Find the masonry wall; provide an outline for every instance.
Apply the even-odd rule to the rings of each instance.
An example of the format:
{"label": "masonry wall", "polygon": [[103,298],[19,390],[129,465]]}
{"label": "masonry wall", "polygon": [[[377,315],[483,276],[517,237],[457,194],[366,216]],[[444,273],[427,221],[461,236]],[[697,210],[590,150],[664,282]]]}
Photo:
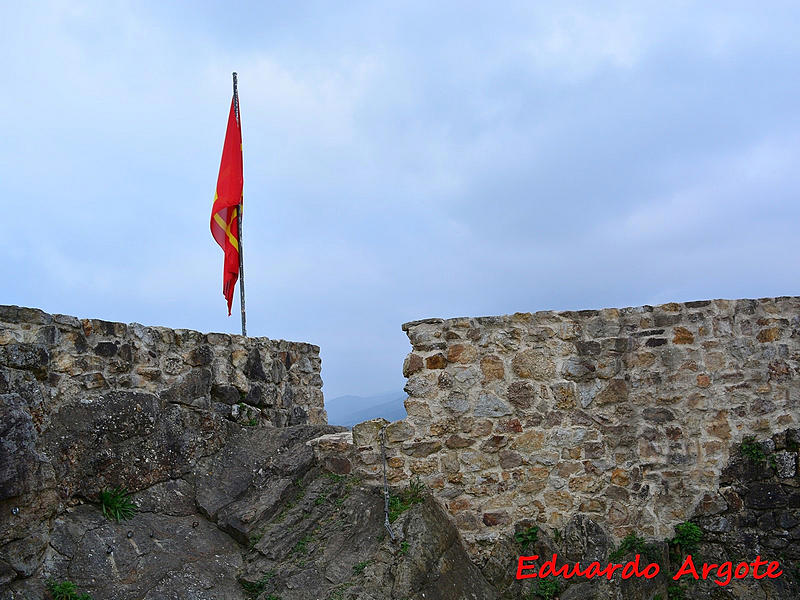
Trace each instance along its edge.
{"label": "masonry wall", "polygon": [[42,413],[56,412],[63,401],[80,396],[83,405],[112,390],[122,389],[181,398],[181,402],[205,409],[213,409],[227,417],[239,418],[239,411],[276,426],[326,423],[321,387],[319,347],[311,344],[216,333],[205,334],[190,330],[117,323],[56,314],[51,315],[37,309],[0,305],[0,367],[29,371],[48,389]]}
{"label": "masonry wall", "polygon": [[[560,528],[574,513],[583,513],[607,527],[618,538],[631,531],[658,538],[672,535],[674,525],[697,515],[721,513],[728,508],[725,483],[719,477],[745,436],[765,439],[800,423],[800,297],[755,300],[717,300],[620,309],[530,313],[484,318],[431,319],[404,324],[413,349],[405,361],[408,418],[389,424],[385,431],[390,481],[400,486],[419,475],[449,511],[474,554],[489,551],[501,535],[513,533],[516,522],[529,520]],[[378,420],[356,425],[350,440],[340,433],[316,443],[318,455],[339,469],[351,469],[378,482],[382,467],[378,432],[385,423]],[[778,460],[789,478],[796,475],[797,452],[781,451]],[[346,456],[352,452],[345,466],[335,456]]]}

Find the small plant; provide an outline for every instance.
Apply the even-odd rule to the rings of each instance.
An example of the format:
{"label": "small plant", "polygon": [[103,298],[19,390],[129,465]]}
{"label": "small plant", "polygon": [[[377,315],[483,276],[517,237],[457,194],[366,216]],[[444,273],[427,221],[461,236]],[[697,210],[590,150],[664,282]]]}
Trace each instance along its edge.
{"label": "small plant", "polygon": [[129,519],[133,517],[136,511],[136,505],[130,500],[129,493],[125,488],[115,487],[110,489],[105,489],[100,492],[99,497],[103,514],[107,518],[116,520],[117,522]]}
{"label": "small plant", "polygon": [[558,581],[538,581],[537,592],[544,600],[551,600],[559,593],[560,589],[560,585]]}
{"label": "small plant", "polygon": [[532,587],[528,596],[531,600],[535,598],[540,598],[544,600],[553,600],[560,591],[560,585],[558,581],[540,580],[535,588]]}
{"label": "small plant", "polygon": [[419,476],[416,476],[415,479],[410,482],[408,489],[411,496],[422,500],[422,495],[424,491],[425,487]]}
{"label": "small plant", "polygon": [[684,553],[691,554],[697,552],[697,547],[703,536],[703,532],[695,523],[686,522],[675,526],[676,535],[671,540],[671,544],[679,547]]}
{"label": "small plant", "polygon": [[676,584],[672,584],[667,587],[668,600],[686,600],[686,594],[687,588],[684,586]]}
{"label": "small plant", "polygon": [[652,562],[657,562],[658,556],[658,551],[656,545],[646,543],[644,539],[636,534],[635,532],[631,532],[623,539],[618,547],[609,556],[610,561],[617,561],[631,552],[642,555]]}
{"label": "small plant", "polygon": [[525,530],[515,533],[514,538],[516,542],[522,545],[523,552],[527,547],[527,546],[536,542],[538,537],[538,532],[539,528],[536,526],[532,526]]}
{"label": "small plant", "polygon": [[402,556],[408,554],[409,544],[407,541],[402,541],[400,545],[400,549],[397,553]]}
{"label": "small plant", "polygon": [[749,436],[744,438],[740,446],[740,452],[749,459],[754,462],[761,462],[765,460],[766,456],[762,447],[752,436]]}
{"label": "small plant", "polygon": [[314,500],[314,504],[319,506],[320,505],[321,505],[326,501],[327,497],[327,493],[322,493]]}
{"label": "small plant", "polygon": [[249,537],[249,547],[250,549],[254,548],[257,543],[261,540],[264,534],[264,533],[263,529],[262,531],[256,533]]}
{"label": "small plant", "polygon": [[308,552],[307,546],[313,536],[309,534],[305,536],[298,541],[294,547],[292,551],[293,554],[299,554],[306,555]]}
{"label": "small plant", "polygon": [[409,485],[408,487],[397,495],[390,497],[389,504],[389,521],[393,522],[404,512],[410,508],[415,504],[424,502],[423,492],[425,488],[418,475]]}
{"label": "small plant", "polygon": [[553,538],[556,543],[560,543],[562,539],[562,535],[559,529],[555,528],[553,531]]}
{"label": "small plant", "polygon": [[342,475],[329,472],[325,472],[325,476],[332,480],[333,482],[338,483],[344,481],[347,477],[346,475]]}
{"label": "small plant", "polygon": [[246,425],[252,427],[252,426],[256,426],[258,422],[257,418],[253,417],[254,418],[250,418],[247,422]]}
{"label": "small plant", "polygon": [[346,590],[350,587],[350,583],[339,584],[339,586],[333,590],[331,594],[328,598],[328,600],[343,600],[345,596]]}
{"label": "small plant", "polygon": [[282,522],[285,518],[290,510],[297,504],[293,501],[288,501],[284,506],[280,513],[273,519],[273,522],[278,523]]}
{"label": "small plant", "polygon": [[357,574],[362,574],[367,566],[372,562],[371,560],[368,560],[360,562],[353,566],[353,572]]}
{"label": "small plant", "polygon": [[57,582],[53,580],[47,582],[47,586],[54,600],[92,600],[91,596],[88,593],[78,594],[76,585],[70,581]]}
{"label": "small plant", "polygon": [[[239,579],[240,585],[250,598],[255,598],[263,591],[270,580],[275,575],[274,571],[270,571],[262,576],[260,579],[254,582],[249,582],[243,579]],[[278,597],[270,595],[267,600]]]}

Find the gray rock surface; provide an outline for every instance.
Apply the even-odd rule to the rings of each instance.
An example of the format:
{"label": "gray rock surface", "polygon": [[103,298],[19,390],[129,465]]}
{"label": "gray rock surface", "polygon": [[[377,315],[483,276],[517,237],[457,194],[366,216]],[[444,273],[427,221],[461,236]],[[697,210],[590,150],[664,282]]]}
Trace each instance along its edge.
{"label": "gray rock surface", "polygon": [[247,559],[245,579],[253,584],[264,581],[263,593],[300,600],[312,600],[317,598],[438,600],[455,599],[488,600],[498,598],[498,594],[467,556],[456,529],[438,504],[430,496],[424,503],[413,506],[391,525],[397,541],[392,542],[383,525],[383,499],[381,491],[373,487],[364,487],[353,477],[325,473],[298,483],[294,500],[261,531]]}

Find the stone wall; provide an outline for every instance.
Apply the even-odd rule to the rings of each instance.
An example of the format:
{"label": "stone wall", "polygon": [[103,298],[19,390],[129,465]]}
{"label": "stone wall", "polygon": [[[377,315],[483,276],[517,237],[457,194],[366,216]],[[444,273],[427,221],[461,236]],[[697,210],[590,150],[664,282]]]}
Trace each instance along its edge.
{"label": "stone wall", "polygon": [[[259,448],[237,440],[247,434],[263,433],[263,437],[278,440],[281,432],[302,425],[317,436],[328,432],[321,388],[319,348],[309,344],[109,322],[48,314],[36,309],[0,305],[0,592],[8,582],[31,577],[60,556],[52,544],[54,525],[71,507],[87,501],[96,502],[101,489],[119,485],[133,493],[170,483],[178,489],[177,498],[194,498],[194,485],[216,488],[202,479],[220,475],[198,464],[238,443],[251,452]],[[229,503],[247,490],[261,463],[269,463],[270,456],[257,456],[257,469],[230,467],[228,475],[242,485],[225,501]],[[219,525],[237,533],[257,526],[261,513],[238,519],[247,524]],[[197,510],[217,523],[219,510],[209,510],[200,498]],[[201,483],[195,484],[197,470],[202,471]]]}
{"label": "stone wall", "polygon": [[216,333],[203,334],[197,331],[118,323],[48,314],[40,310],[13,306],[0,306],[0,366],[29,371],[48,388],[43,412],[55,412],[63,400],[78,395],[86,406],[99,396],[118,389],[161,394],[168,398],[189,395],[193,406],[214,410],[225,416],[240,417],[239,412],[277,426],[327,423],[321,386],[319,347],[311,344]]}
{"label": "stone wall", "polygon": [[[524,520],[547,524],[550,529],[562,527],[571,515],[582,513],[608,528],[617,540],[630,532],[661,539],[672,534],[674,525],[697,515],[714,515],[729,509],[721,474],[747,435],[762,439],[797,425],[800,420],[800,297],[752,300],[716,300],[619,309],[530,313],[482,318],[431,319],[404,324],[413,349],[404,362],[407,418],[385,427],[389,481],[400,486],[419,475],[452,516],[474,555],[488,553],[496,542]],[[384,422],[377,420],[354,426],[351,440],[340,433],[315,442],[318,456],[334,469],[352,470],[378,482],[381,471],[379,432]],[[779,456],[795,486],[796,450]]]}

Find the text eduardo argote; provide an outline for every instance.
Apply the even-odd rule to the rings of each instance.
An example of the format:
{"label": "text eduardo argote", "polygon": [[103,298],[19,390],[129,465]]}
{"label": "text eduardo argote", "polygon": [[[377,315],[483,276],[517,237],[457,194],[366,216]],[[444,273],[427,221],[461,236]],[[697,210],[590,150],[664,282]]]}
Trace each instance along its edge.
{"label": "text eduardo argote", "polygon": [[[582,570],[579,561],[571,565],[564,564],[557,567],[557,554],[553,554],[551,558],[538,566],[528,563],[539,559],[538,555],[518,557],[516,579],[555,577],[569,579],[573,577],[582,577],[588,579],[606,577],[609,581],[616,571],[620,571],[621,579],[628,579],[632,577],[650,579],[656,577],[660,571],[660,566],[656,563],[649,563],[640,567],[640,555],[636,554],[633,560],[623,564],[609,563],[603,566],[597,561],[591,562]],[[676,581],[683,577],[691,577],[704,580],[712,577],[717,585],[726,586],[734,579],[743,579],[749,576],[755,579],[776,578],[783,574],[778,561],[767,561],[758,556],[751,562],[740,562],[734,566],[733,562],[727,561],[720,564],[703,562],[698,568],[695,564],[691,555],[687,555],[681,566],[672,578]]]}

